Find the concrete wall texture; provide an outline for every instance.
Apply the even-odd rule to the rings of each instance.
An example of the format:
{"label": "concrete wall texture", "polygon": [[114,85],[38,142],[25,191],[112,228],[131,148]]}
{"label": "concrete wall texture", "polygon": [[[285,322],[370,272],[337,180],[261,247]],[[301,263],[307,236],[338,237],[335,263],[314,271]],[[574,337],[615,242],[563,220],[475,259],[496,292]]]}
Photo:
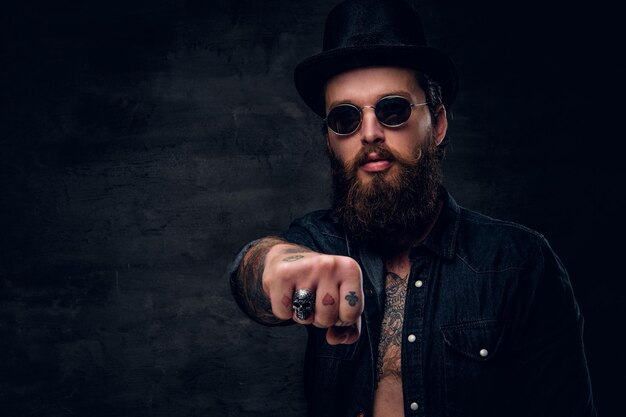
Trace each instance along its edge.
{"label": "concrete wall texture", "polygon": [[[0,80],[0,227],[0,415],[13,416],[302,416],[304,403],[300,373],[306,331],[298,327],[272,329],[253,324],[234,306],[224,272],[238,248],[249,240],[284,229],[294,217],[328,205],[329,178],[319,120],[300,100],[291,81],[295,64],[320,50],[324,18],[336,1],[229,1],[175,0],[74,2],[17,2],[3,7]],[[598,410],[607,417],[617,410],[619,392],[611,380],[620,345],[614,339],[626,305],[621,264],[625,170],[620,151],[622,118],[615,112],[619,71],[613,12],[594,5],[577,6],[573,3],[426,1],[410,2],[421,12],[430,44],[446,51],[458,65],[461,85],[450,123],[451,144],[445,163],[445,184],[461,205],[496,217],[519,222],[546,235],[568,269],[586,322],[586,345]]]}

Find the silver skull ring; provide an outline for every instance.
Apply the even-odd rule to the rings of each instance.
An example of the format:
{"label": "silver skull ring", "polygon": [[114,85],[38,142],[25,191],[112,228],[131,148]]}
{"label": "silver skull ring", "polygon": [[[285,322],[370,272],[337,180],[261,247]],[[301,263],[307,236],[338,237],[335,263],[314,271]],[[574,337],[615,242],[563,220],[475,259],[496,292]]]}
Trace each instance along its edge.
{"label": "silver skull ring", "polygon": [[295,312],[296,318],[300,320],[307,320],[311,315],[314,311],[315,303],[315,292],[305,289],[295,289],[292,299],[292,307]]}

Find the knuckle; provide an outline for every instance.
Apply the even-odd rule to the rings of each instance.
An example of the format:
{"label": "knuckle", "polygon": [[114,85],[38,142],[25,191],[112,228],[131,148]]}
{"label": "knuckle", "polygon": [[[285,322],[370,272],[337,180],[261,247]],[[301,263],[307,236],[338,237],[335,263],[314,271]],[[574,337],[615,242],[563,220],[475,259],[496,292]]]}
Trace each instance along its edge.
{"label": "knuckle", "polygon": [[329,312],[326,314],[317,314],[315,318],[315,322],[316,321],[318,325],[317,327],[328,328],[333,326],[336,322],[338,318],[338,315],[336,311],[334,312]]}
{"label": "knuckle", "polygon": [[291,311],[286,309],[281,306],[272,306],[272,314],[278,318],[281,319],[285,320],[291,318]]}
{"label": "knuckle", "polygon": [[275,280],[279,283],[280,286],[285,286],[289,284],[292,280],[292,275],[283,271],[281,272],[283,273],[278,274],[275,276]]}
{"label": "knuckle", "polygon": [[296,279],[301,275],[306,272],[307,268],[305,264],[298,265],[294,265],[294,263],[281,262],[275,266],[274,270],[272,275],[278,280],[284,283],[291,282]]}
{"label": "knuckle", "polygon": [[360,312],[355,309],[354,310],[345,312],[341,317],[341,320],[347,323],[353,324],[357,321],[360,315]]}
{"label": "knuckle", "polygon": [[347,269],[352,273],[357,276],[361,276],[361,269],[358,263],[358,262],[351,258],[348,258],[347,263]]}
{"label": "knuckle", "polygon": [[292,266],[290,263],[280,262],[276,264],[275,264],[272,271],[276,276],[280,277],[289,276],[292,272]]}
{"label": "knuckle", "polygon": [[328,271],[333,270],[336,264],[336,257],[332,255],[322,255],[318,257],[317,264],[318,268],[324,271]]}
{"label": "knuckle", "polygon": [[321,328],[328,328],[332,326],[333,324],[334,323],[327,320],[322,319],[318,319],[316,318],[315,322],[312,324],[316,327]]}
{"label": "knuckle", "polygon": [[268,278],[270,280],[276,280],[281,279],[286,275],[285,266],[279,263],[278,264],[274,264],[269,267],[265,269],[263,276]]}
{"label": "knuckle", "polygon": [[344,280],[347,281],[356,283],[360,283],[362,279],[361,269],[357,262],[350,258],[348,260],[344,266],[344,274],[343,272]]}

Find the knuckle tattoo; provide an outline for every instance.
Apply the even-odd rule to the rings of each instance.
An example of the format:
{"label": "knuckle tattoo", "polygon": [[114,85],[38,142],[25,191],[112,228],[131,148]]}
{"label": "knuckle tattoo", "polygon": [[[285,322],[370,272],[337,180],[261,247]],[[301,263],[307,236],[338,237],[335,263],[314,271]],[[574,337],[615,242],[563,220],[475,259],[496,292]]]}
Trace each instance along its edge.
{"label": "knuckle tattoo", "polygon": [[348,301],[349,305],[353,307],[356,306],[359,299],[359,297],[357,296],[355,291],[349,291],[349,294],[345,296],[345,299]]}
{"label": "knuckle tattoo", "polygon": [[322,300],[322,304],[326,306],[334,305],[335,303],[335,299],[328,293],[326,293]]}

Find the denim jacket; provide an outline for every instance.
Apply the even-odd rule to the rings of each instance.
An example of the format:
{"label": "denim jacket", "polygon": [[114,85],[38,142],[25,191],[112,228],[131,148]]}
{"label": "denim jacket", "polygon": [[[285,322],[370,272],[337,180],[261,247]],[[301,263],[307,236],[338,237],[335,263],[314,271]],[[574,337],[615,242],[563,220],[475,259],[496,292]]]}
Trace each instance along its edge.
{"label": "denim jacket", "polygon": [[[444,206],[434,227],[426,239],[410,253],[411,266],[406,297],[401,350],[401,367],[405,416],[453,417],[476,416],[540,416],[552,417],[596,416],[582,339],[583,322],[566,270],[543,236],[518,224],[497,220],[460,207],[448,193],[444,192]],[[325,341],[325,330],[309,326],[304,375],[309,416],[370,416],[377,382],[376,367],[385,299],[383,260],[370,248],[352,242],[330,211],[316,211],[294,221],[281,237],[290,242],[306,246],[318,252],[352,257],[357,260],[363,272],[365,303],[361,338],[353,344],[332,346]],[[247,248],[243,248],[234,265],[234,271]]]}

